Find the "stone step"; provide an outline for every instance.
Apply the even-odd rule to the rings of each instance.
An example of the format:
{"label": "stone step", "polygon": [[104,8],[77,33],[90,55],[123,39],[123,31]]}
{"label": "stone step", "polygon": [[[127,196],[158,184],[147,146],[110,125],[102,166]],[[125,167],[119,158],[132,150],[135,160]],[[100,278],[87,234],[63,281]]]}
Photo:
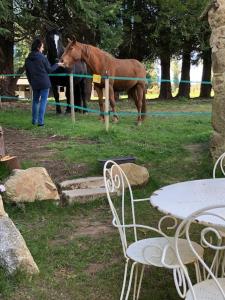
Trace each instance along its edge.
{"label": "stone step", "polygon": [[84,189],[66,190],[62,191],[62,199],[63,203],[70,205],[74,203],[84,203],[92,201],[96,199],[103,198],[105,198],[107,201],[106,189],[102,187],[103,188],[92,188]]}
{"label": "stone step", "polygon": [[103,188],[104,186],[104,181],[103,177],[86,177],[88,178],[83,178],[68,180],[64,181],[59,184],[60,189],[62,190],[66,190],[71,189],[71,190],[76,189],[84,189]]}

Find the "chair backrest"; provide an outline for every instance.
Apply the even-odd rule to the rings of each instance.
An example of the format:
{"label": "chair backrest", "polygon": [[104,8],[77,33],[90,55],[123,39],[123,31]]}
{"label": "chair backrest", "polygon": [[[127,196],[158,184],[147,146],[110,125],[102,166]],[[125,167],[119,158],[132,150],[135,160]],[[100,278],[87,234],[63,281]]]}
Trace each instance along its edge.
{"label": "chair backrest", "polygon": [[225,176],[225,169],[224,171],[225,164],[225,160],[224,162],[225,156],[225,152],[223,153],[222,153],[215,163],[214,165],[213,172],[213,178],[216,178],[216,173],[218,165],[220,166],[220,170],[221,170],[224,176]]}
{"label": "chair backrest", "polygon": [[[194,290],[191,278],[189,275],[187,268],[182,261],[182,250],[179,246],[179,239],[183,237],[187,240],[189,248],[194,255],[199,266],[199,280],[203,281],[209,279],[213,280],[215,287],[224,298],[225,300],[225,293],[217,277],[224,277],[224,254],[222,255],[222,250],[225,250],[225,243],[224,245],[221,230],[223,227],[225,232],[225,204],[223,205],[217,205],[204,208],[195,212],[182,221],[176,230],[175,239],[175,251],[179,263],[178,267],[174,269],[174,275],[175,285],[180,296],[185,297],[187,287],[192,294],[193,300],[198,300]],[[191,234],[194,234],[196,239],[196,228],[193,232],[192,228],[195,223],[196,227],[196,222],[202,222],[206,225],[208,222],[208,226],[203,228],[199,233],[199,237],[201,245],[210,251],[210,255],[205,255],[206,260],[198,254],[191,241]],[[217,224],[219,225],[212,225]]]}
{"label": "chair backrest", "polygon": [[[120,166],[112,160],[109,160],[105,163],[103,172],[106,191],[108,200],[111,210],[113,217],[113,225],[118,228],[123,248],[124,254],[126,257],[126,250],[129,244],[127,234],[130,228],[132,229],[132,242],[137,241],[137,230],[135,226],[136,225],[134,205],[133,196],[132,190],[130,184],[126,175]],[[118,204],[118,195],[120,199]]]}

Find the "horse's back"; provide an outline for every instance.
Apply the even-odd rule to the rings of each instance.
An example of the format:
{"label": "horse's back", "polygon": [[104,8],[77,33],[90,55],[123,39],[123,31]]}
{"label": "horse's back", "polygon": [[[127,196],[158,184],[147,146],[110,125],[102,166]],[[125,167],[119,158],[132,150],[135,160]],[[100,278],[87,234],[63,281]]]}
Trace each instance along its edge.
{"label": "horse's back", "polygon": [[114,65],[115,63],[114,70],[115,74],[113,75],[116,76],[132,77],[145,78],[146,76],[146,72],[145,67],[142,63],[135,59],[115,59]]}

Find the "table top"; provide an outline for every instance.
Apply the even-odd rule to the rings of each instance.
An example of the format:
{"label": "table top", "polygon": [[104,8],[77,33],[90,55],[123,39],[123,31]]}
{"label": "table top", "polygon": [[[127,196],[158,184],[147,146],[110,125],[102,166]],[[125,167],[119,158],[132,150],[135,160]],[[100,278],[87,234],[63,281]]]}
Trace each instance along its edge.
{"label": "table top", "polygon": [[[209,206],[225,204],[225,178],[219,178],[215,179],[205,179],[182,182],[169,185],[161,188],[153,193],[150,199],[151,204],[163,213],[168,214],[180,219],[184,219],[190,215],[194,212],[198,210]],[[225,221],[219,219],[212,216],[203,216],[205,217],[200,217],[199,221],[203,223],[209,223],[225,227]],[[213,211],[224,217],[225,217],[225,208],[218,208]]]}

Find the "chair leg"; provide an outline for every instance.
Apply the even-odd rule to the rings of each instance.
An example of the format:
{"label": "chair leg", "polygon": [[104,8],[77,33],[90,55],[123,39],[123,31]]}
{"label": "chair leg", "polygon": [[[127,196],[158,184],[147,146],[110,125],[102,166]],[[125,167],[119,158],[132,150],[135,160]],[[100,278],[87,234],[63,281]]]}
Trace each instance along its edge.
{"label": "chair leg", "polygon": [[137,263],[135,270],[135,277],[134,281],[133,296],[133,300],[136,300],[136,292],[137,288],[138,274],[138,269],[139,265]]}
{"label": "chair leg", "polygon": [[122,288],[121,293],[120,300],[123,300],[124,293],[127,279],[127,273],[129,260],[126,260],[124,271],[123,285]]}
{"label": "chair leg", "polygon": [[194,264],[196,276],[196,282],[198,283],[202,281],[202,277],[200,268],[199,263],[200,262],[195,262]]}
{"label": "chair leg", "polygon": [[221,277],[223,277],[224,279],[225,275],[225,251],[223,250],[222,249],[223,259],[222,257],[221,270]]}
{"label": "chair leg", "polygon": [[126,295],[125,300],[129,300],[128,299],[130,292],[132,282],[133,276],[134,267],[136,266],[137,262],[133,262],[131,269],[130,274],[129,282]]}
{"label": "chair leg", "polygon": [[145,265],[142,265],[140,277],[139,282],[137,294],[136,300],[140,299],[139,298],[141,286],[144,272],[145,268]]}

